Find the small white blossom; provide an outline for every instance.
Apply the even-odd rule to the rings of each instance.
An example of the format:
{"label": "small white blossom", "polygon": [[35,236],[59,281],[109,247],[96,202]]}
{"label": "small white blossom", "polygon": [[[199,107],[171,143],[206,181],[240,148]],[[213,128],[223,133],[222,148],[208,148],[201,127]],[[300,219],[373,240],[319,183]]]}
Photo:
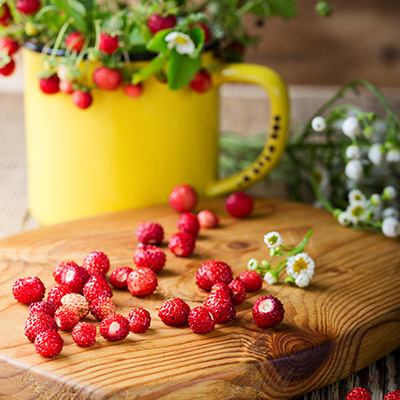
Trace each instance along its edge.
{"label": "small white blossom", "polygon": [[347,158],[350,159],[359,159],[361,156],[361,150],[359,146],[355,145],[351,145],[346,148],[346,152],[345,153]]}
{"label": "small white blossom", "polygon": [[400,221],[396,218],[392,217],[388,217],[383,220],[382,225],[382,231],[385,236],[393,238],[400,236]]}
{"label": "small white blossom", "polygon": [[350,191],[348,195],[349,203],[352,204],[360,204],[364,205],[366,202],[366,198],[363,193],[359,190],[358,189],[354,189]]}
{"label": "small white blossom", "polygon": [[327,124],[325,118],[321,116],[317,116],[316,118],[315,116],[311,122],[312,129],[317,132],[321,132],[325,130],[327,126]]}
{"label": "small white blossom", "polygon": [[364,205],[360,204],[351,204],[347,207],[346,212],[347,214],[349,219],[353,224],[357,225],[359,221],[362,221],[366,219],[366,208]]}
{"label": "small white blossom", "polygon": [[400,150],[398,149],[389,149],[386,155],[386,161],[389,163],[396,163],[400,162]]}
{"label": "small white blossom", "polygon": [[392,186],[388,186],[384,188],[383,193],[382,195],[385,200],[392,200],[396,198],[397,196],[397,190]]}
{"label": "small white blossom", "polygon": [[183,33],[179,32],[171,32],[165,36],[165,40],[168,44],[168,49],[174,49],[180,54],[193,54],[195,51],[195,47],[194,43],[191,38],[187,35]]}
{"label": "small white blossom", "polygon": [[253,258],[249,260],[247,266],[249,270],[256,270],[258,268],[259,264],[257,259]]}
{"label": "small white blossom", "polygon": [[399,210],[393,207],[388,207],[384,209],[382,213],[382,217],[385,218],[391,217],[395,218],[399,218],[400,216]]}
{"label": "small white blossom", "polygon": [[357,118],[353,116],[346,118],[343,122],[341,128],[342,132],[347,136],[352,139],[359,135],[361,132],[361,128],[359,122]]}
{"label": "small white blossom", "polygon": [[355,180],[353,181],[358,181],[362,178],[363,174],[363,166],[360,160],[350,160],[347,164],[345,168],[345,175],[350,179]]}
{"label": "small white blossom", "polygon": [[265,273],[264,280],[265,281],[269,284],[272,285],[277,283],[277,279],[275,275],[269,271]]}
{"label": "small white blossom", "polygon": [[376,194],[372,194],[370,198],[370,202],[372,205],[377,206],[381,205],[382,201],[381,200],[381,196],[379,194],[375,193]]}
{"label": "small white blossom", "polygon": [[377,166],[382,164],[384,160],[384,152],[381,144],[380,143],[376,143],[371,146],[368,151],[368,158],[373,164]]}
{"label": "small white blossom", "polygon": [[274,231],[264,235],[264,241],[269,248],[276,248],[280,246],[282,244],[283,240],[279,233]]}
{"label": "small white blossom", "polygon": [[310,276],[308,274],[304,273],[300,273],[295,279],[295,283],[298,287],[302,288],[308,286],[311,280]]}
{"label": "small white blossom", "polygon": [[287,274],[295,279],[301,273],[307,274],[311,280],[314,273],[315,264],[312,258],[306,253],[301,253],[294,256],[288,257],[286,264],[286,270]]}
{"label": "small white blossom", "polygon": [[337,219],[340,225],[345,226],[349,226],[351,223],[351,221],[347,213],[348,212],[342,212],[338,215]]}

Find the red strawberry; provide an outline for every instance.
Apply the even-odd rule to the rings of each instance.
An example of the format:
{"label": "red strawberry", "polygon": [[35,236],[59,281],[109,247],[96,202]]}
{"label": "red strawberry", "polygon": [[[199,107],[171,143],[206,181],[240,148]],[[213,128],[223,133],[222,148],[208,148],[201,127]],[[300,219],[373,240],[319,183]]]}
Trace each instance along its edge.
{"label": "red strawberry", "polygon": [[42,92],[46,94],[54,94],[59,92],[59,83],[60,81],[58,76],[56,75],[52,75],[51,77],[47,78],[41,78],[39,81],[39,85]]}
{"label": "red strawberry", "polygon": [[122,81],[121,73],[117,70],[104,67],[98,67],[93,74],[93,81],[96,86],[100,89],[109,91],[116,90],[120,85]]}
{"label": "red strawberry", "polygon": [[110,315],[115,314],[115,306],[114,302],[110,297],[106,296],[100,296],[98,297],[92,301],[91,306],[90,312],[97,320],[101,321]]}
{"label": "red strawberry", "polygon": [[196,23],[191,25],[191,28],[198,27],[202,29],[204,33],[204,39],[205,43],[209,41],[210,41],[211,37],[211,32],[209,26],[203,23]]}
{"label": "red strawberry", "polygon": [[264,328],[268,328],[273,327],[277,325],[283,320],[284,316],[284,309],[283,305],[278,298],[269,295],[267,296],[263,296],[256,300],[252,309],[253,318],[258,326]]}
{"label": "red strawberry", "polygon": [[230,297],[232,297],[232,292],[228,284],[222,282],[218,282],[214,284],[211,289],[211,293],[222,292],[226,295]]}
{"label": "red strawberry", "polygon": [[105,296],[112,297],[113,295],[112,291],[108,284],[107,279],[102,276],[92,276],[85,285],[83,289],[83,294],[88,301],[91,302],[96,298],[100,296]]}
{"label": "red strawberry", "polygon": [[246,296],[246,290],[244,286],[241,282],[237,280],[234,280],[229,283],[229,288],[231,289],[232,295],[232,300],[234,305],[238,305],[242,304],[245,300]]}
{"label": "red strawberry", "polygon": [[53,276],[56,282],[60,284],[63,284],[62,279],[62,272],[65,267],[70,266],[78,267],[78,263],[77,265],[74,261],[68,260],[66,261],[62,261],[56,264],[53,269]]}
{"label": "red strawberry", "polygon": [[31,303],[29,307],[29,315],[31,315],[35,313],[43,313],[47,314],[52,317],[54,316],[54,311],[55,313],[56,308],[53,303],[52,303],[48,301],[40,301],[32,303]]}
{"label": "red strawberry", "polygon": [[74,91],[73,87],[72,82],[63,80],[60,80],[60,85],[59,83],[60,90],[62,93],[70,95],[71,93],[72,95]]}
{"label": "red strawberry", "polygon": [[137,266],[142,267],[147,267],[151,269],[156,273],[160,271],[164,267],[166,260],[166,256],[163,250],[155,246],[149,245],[144,245],[139,247],[135,250],[134,257],[134,261]]}
{"label": "red strawberry", "polygon": [[130,327],[130,331],[134,333],[142,333],[146,332],[149,327],[151,322],[151,318],[150,313],[146,310],[142,308],[135,308],[130,311],[128,318]]}
{"label": "red strawberry", "polygon": [[126,95],[132,98],[136,98],[140,96],[142,94],[143,90],[143,86],[140,82],[139,84],[125,84],[124,87],[124,91]]}
{"label": "red strawberry", "polygon": [[237,218],[241,218],[245,217],[250,214],[253,208],[253,201],[250,196],[243,192],[236,192],[227,197],[225,201],[225,206],[228,213],[232,216]]}
{"label": "red strawberry", "polygon": [[0,74],[4,76],[8,76],[12,75],[15,69],[15,62],[12,58],[7,64],[0,68]]}
{"label": "red strawberry", "polygon": [[61,273],[61,278],[60,276],[61,283],[66,285],[70,287],[74,293],[82,293],[85,284],[89,280],[90,276],[88,272],[85,268],[79,266],[69,265],[65,266]]}
{"label": "red strawberry", "polygon": [[188,212],[183,212],[178,220],[177,225],[179,231],[187,233],[195,237],[198,233],[200,228],[199,220],[198,222],[197,216],[192,213]]}
{"label": "red strawberry", "polygon": [[346,399],[347,400],[371,400],[371,396],[368,390],[365,389],[360,387],[355,387],[347,394]]}
{"label": "red strawberry", "polygon": [[157,33],[157,32],[162,30],[171,28],[175,26],[177,21],[176,22],[176,18],[174,15],[170,15],[166,17],[162,17],[161,15],[157,14],[152,14],[149,18],[147,23],[148,27],[153,34]]}
{"label": "red strawberry", "polygon": [[174,187],[169,196],[169,203],[172,208],[179,213],[192,211],[196,205],[198,200],[196,191],[192,186],[184,184],[185,185],[178,185]]}
{"label": "red strawberry", "polygon": [[63,305],[57,309],[54,315],[55,320],[57,325],[61,330],[68,331],[78,324],[80,317],[78,310],[74,308],[67,305]]}
{"label": "red strawberry", "polygon": [[263,279],[259,273],[255,271],[252,271],[248,270],[248,271],[241,272],[237,278],[237,280],[241,282],[245,288],[247,292],[255,292],[261,289],[263,281]]}
{"label": "red strawberry", "polygon": [[72,51],[73,52],[80,53],[82,50],[85,43],[85,39],[84,35],[80,32],[73,32],[69,34],[68,34],[65,40],[66,44],[66,47]]}
{"label": "red strawberry", "polygon": [[110,282],[113,287],[119,289],[127,289],[127,279],[128,275],[132,272],[132,268],[126,266],[122,266],[114,269],[111,274],[110,278]]}
{"label": "red strawberry", "polygon": [[102,252],[98,250],[94,250],[87,255],[83,261],[82,267],[86,269],[91,276],[105,276],[109,270],[110,266],[110,262],[108,257]]}
{"label": "red strawberry", "polygon": [[164,231],[161,225],[157,223],[153,222],[143,222],[137,227],[136,232],[136,237],[139,242],[145,245],[148,244],[160,245],[164,237]]}
{"label": "red strawberry", "polygon": [[97,329],[95,325],[88,323],[84,322],[80,322],[72,329],[72,337],[75,343],[80,346],[85,347],[89,347],[93,346],[96,342],[96,337]]}
{"label": "red strawberry", "polygon": [[24,304],[28,304],[42,300],[44,297],[46,289],[42,281],[37,277],[27,277],[18,279],[14,282],[12,290],[13,295],[16,300]]}
{"label": "red strawberry", "polygon": [[49,358],[57,357],[56,356],[62,352],[63,346],[64,341],[58,332],[52,331],[45,331],[47,332],[42,332],[37,335],[35,341],[35,346],[36,352],[40,355]]}
{"label": "red strawberry", "polygon": [[63,306],[67,306],[74,309],[78,312],[80,319],[84,318],[88,315],[90,306],[88,302],[85,297],[80,294],[74,293],[69,293],[71,294],[67,294],[61,298],[61,302]]}
{"label": "red strawberry", "polygon": [[109,55],[114,53],[118,48],[119,41],[118,36],[112,36],[106,33],[102,32],[99,37],[99,50]]}
{"label": "red strawberry", "polygon": [[193,90],[199,93],[204,93],[208,91],[212,86],[212,82],[211,75],[205,70],[199,70],[195,75],[193,79],[191,80],[190,85]]}
{"label": "red strawberry", "polygon": [[99,330],[101,335],[106,339],[110,341],[114,341],[121,340],[127,337],[129,333],[129,323],[128,319],[119,314],[112,314],[107,317],[101,322]]}
{"label": "red strawberry", "polygon": [[395,390],[386,394],[383,400],[400,400],[400,392],[399,390]]}
{"label": "red strawberry", "polygon": [[73,102],[78,108],[82,109],[86,109],[90,107],[93,101],[93,99],[91,93],[85,91],[75,90],[72,94],[72,100]]}
{"label": "red strawberry", "polygon": [[54,304],[57,308],[61,306],[62,305],[61,300],[61,298],[67,294],[71,293],[73,292],[71,288],[65,285],[60,284],[53,287],[48,293],[47,297],[47,301],[48,301]]}
{"label": "red strawberry", "polygon": [[0,52],[5,51],[7,52],[8,56],[11,56],[17,52],[19,48],[19,46],[18,42],[6,37],[2,37],[4,38],[0,38]]}
{"label": "red strawberry", "polygon": [[175,298],[166,301],[159,309],[158,315],[163,322],[167,325],[172,326],[186,326],[188,323],[188,318],[190,311],[190,307],[186,302],[179,298]]}
{"label": "red strawberry", "polygon": [[214,317],[215,323],[219,323],[223,324],[229,322],[235,318],[236,314],[236,310],[235,310],[230,296],[221,291],[218,292],[210,293],[204,302],[204,307],[210,311]]}
{"label": "red strawberry", "polygon": [[41,4],[39,0],[20,0],[16,2],[16,7],[19,12],[23,14],[28,15],[34,14],[38,11],[41,6]]}
{"label": "red strawberry", "polygon": [[25,323],[24,332],[26,336],[32,343],[35,339],[36,335],[42,332],[47,331],[58,331],[57,325],[54,319],[50,315],[43,313],[38,312],[33,314],[28,317]]}
{"label": "red strawberry", "polygon": [[219,221],[218,222],[218,218],[212,211],[208,210],[203,210],[198,213],[197,218],[199,222],[200,227],[203,228],[213,228],[217,226]]}
{"label": "red strawberry", "polygon": [[198,287],[206,291],[210,291],[214,285],[218,282],[222,282],[228,284],[233,280],[232,270],[230,266],[224,262],[217,260],[209,260],[201,265],[198,269],[196,275],[196,283]]}
{"label": "red strawberry", "polygon": [[1,6],[0,7],[0,25],[6,27],[11,23],[12,19],[12,15],[8,5],[5,3]]}
{"label": "red strawberry", "polygon": [[156,289],[158,285],[157,278],[153,270],[147,267],[140,267],[133,270],[128,276],[127,285],[129,290],[133,295],[141,297],[149,295],[153,293]]}
{"label": "red strawberry", "polygon": [[180,232],[175,234],[170,238],[168,246],[172,253],[179,257],[186,257],[190,256],[193,252],[195,247],[195,237],[189,234],[182,232]]}
{"label": "red strawberry", "polygon": [[209,311],[209,310],[202,306],[198,306],[191,310],[189,314],[188,320],[189,326],[194,333],[204,334],[212,331],[215,327],[215,321],[213,315]]}

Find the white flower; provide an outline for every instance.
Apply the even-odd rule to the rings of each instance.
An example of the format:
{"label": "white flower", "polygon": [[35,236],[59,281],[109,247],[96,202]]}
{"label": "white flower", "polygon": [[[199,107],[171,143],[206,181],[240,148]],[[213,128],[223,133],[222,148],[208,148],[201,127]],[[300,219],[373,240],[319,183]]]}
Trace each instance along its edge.
{"label": "white flower", "polygon": [[351,223],[351,221],[347,213],[348,212],[342,212],[338,215],[337,219],[340,225],[345,226],[349,226]]}
{"label": "white flower", "polygon": [[269,271],[265,273],[264,280],[265,281],[269,284],[272,285],[277,283],[277,279],[275,275]]}
{"label": "white flower", "polygon": [[387,207],[389,208],[384,209],[382,213],[383,218],[390,218],[388,217],[398,218],[400,217],[400,213],[399,212],[396,208],[392,207]]}
{"label": "white flower", "polygon": [[308,286],[311,280],[310,276],[308,274],[301,272],[295,279],[295,283],[298,287],[302,288]]}
{"label": "white flower", "polygon": [[350,179],[355,180],[353,181],[358,181],[362,178],[363,174],[363,166],[360,160],[350,160],[347,164],[345,168],[345,175]]}
{"label": "white flower", "polygon": [[398,149],[389,149],[386,155],[386,161],[389,163],[396,163],[400,162],[400,150]]}
{"label": "white flower", "polygon": [[315,266],[314,262],[310,256],[306,253],[301,253],[294,256],[288,257],[286,264],[286,270],[287,274],[295,279],[300,273],[304,273],[308,275],[311,280],[314,272]]}
{"label": "white flower", "polygon": [[361,128],[360,126],[357,118],[353,116],[346,118],[343,122],[341,128],[343,133],[350,138],[354,138],[360,134],[361,132]]}
{"label": "white flower", "polygon": [[382,164],[384,160],[384,152],[380,143],[376,143],[371,146],[368,151],[368,157],[371,162],[375,165],[377,165],[377,166]]}
{"label": "white flower", "polygon": [[381,205],[382,201],[381,200],[381,196],[379,194],[375,193],[373,194],[372,194],[370,198],[370,202],[373,206],[377,206]]}
{"label": "white flower", "polygon": [[247,266],[249,270],[256,270],[258,268],[259,264],[257,259],[253,258],[249,260]]}
{"label": "white flower", "polygon": [[388,217],[383,220],[382,225],[382,231],[385,236],[393,238],[400,236],[400,221],[396,218],[392,217]]}
{"label": "white flower", "polygon": [[357,159],[361,157],[361,150],[359,146],[355,145],[351,145],[346,148],[346,152],[345,153],[347,158],[350,159]]}
{"label": "white flower", "polygon": [[354,189],[349,192],[348,197],[350,204],[362,204],[362,205],[366,203],[366,198],[363,193],[359,190],[358,189]]}
{"label": "white flower", "polygon": [[283,240],[279,233],[274,231],[264,235],[264,241],[269,248],[274,248],[278,247],[282,244]]}
{"label": "white flower", "polygon": [[385,200],[392,200],[396,198],[397,196],[397,190],[392,186],[388,186],[384,188],[383,193],[382,195]]}
{"label": "white flower", "polygon": [[348,217],[351,222],[352,223],[356,225],[359,221],[362,221],[366,219],[366,208],[364,205],[360,204],[351,204],[347,207],[346,212],[348,216]]}
{"label": "white flower", "polygon": [[325,118],[322,117],[322,116],[318,116],[314,118],[313,119],[311,122],[312,129],[317,132],[321,132],[325,130],[327,126]]}
{"label": "white flower", "polygon": [[168,42],[168,49],[174,49],[180,54],[193,54],[195,51],[195,47],[194,43],[191,38],[187,35],[180,32],[171,32],[165,36],[165,41]]}

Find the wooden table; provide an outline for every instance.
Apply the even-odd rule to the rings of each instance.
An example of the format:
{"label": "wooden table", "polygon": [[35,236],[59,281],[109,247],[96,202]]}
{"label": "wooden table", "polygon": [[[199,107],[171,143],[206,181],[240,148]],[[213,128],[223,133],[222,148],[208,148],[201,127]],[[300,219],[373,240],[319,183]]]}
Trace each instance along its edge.
{"label": "wooden table", "polygon": [[[22,95],[18,94],[0,94],[0,101],[0,209],[0,237],[37,227],[38,223],[30,217],[27,208],[27,199],[24,146],[23,111]],[[295,400],[316,400],[320,399],[343,400],[350,389],[356,386],[366,387],[371,391],[373,400],[381,400],[388,391],[400,389],[400,349],[383,358],[368,367],[345,379],[332,385],[300,397]],[[0,385],[0,395],[1,393],[1,385],[6,384],[3,380]]]}

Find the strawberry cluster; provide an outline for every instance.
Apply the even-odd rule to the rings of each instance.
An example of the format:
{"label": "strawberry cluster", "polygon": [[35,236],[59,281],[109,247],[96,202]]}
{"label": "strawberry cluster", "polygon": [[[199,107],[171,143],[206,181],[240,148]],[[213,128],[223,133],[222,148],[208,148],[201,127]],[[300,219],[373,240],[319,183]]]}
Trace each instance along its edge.
{"label": "strawberry cluster", "polygon": [[[367,389],[360,387],[355,387],[346,395],[346,400],[371,400],[371,394]],[[383,400],[400,400],[400,392],[399,390],[395,390],[390,392],[389,392],[384,396]]]}

